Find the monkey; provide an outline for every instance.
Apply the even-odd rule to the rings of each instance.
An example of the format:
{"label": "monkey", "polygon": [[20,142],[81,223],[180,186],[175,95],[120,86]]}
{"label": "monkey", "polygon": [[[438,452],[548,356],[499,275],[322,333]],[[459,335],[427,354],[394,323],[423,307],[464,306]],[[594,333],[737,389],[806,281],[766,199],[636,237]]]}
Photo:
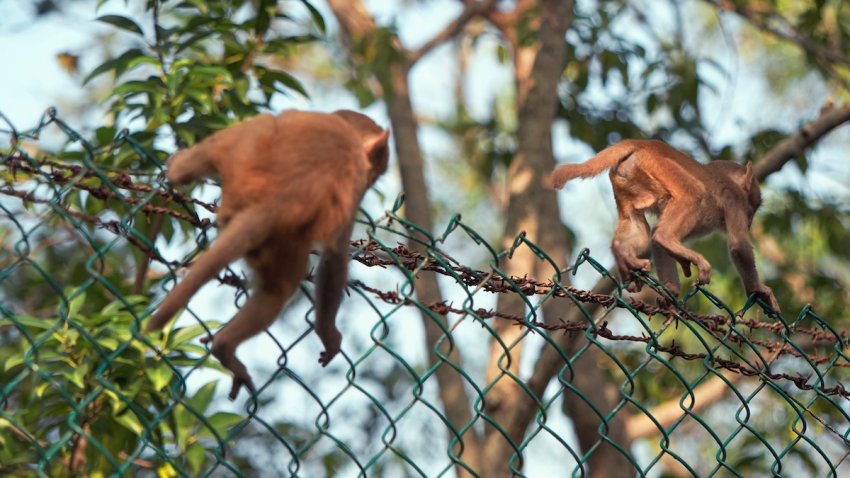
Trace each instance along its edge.
{"label": "monkey", "polygon": [[347,280],[349,242],[357,209],[365,192],[387,170],[389,132],[364,115],[348,110],[324,113],[289,110],[277,116],[264,114],[220,130],[190,148],[179,151],[168,160],[166,176],[170,184],[179,185],[201,178],[217,175],[220,179],[222,198],[216,216],[219,232],[209,249],[200,255],[184,278],[166,296],[146,326],[147,331],[159,330],[181,309],[185,307],[196,292],[231,262],[243,256],[253,272],[250,296],[228,324],[212,338],[201,339],[205,343],[212,342],[211,352],[234,376],[229,398],[234,401],[242,385],[255,394],[255,387],[246,367],[235,355],[236,348],[243,342],[264,330],[272,323],[306,275],[309,254],[315,244],[323,247],[316,272],[315,303],[315,330],[324,347],[318,361],[324,368],[339,351],[342,338],[335,321]]}
{"label": "monkey", "polygon": [[[743,166],[730,161],[712,161],[703,165],[660,140],[622,140],[606,148],[585,163],[560,165],[548,176],[548,185],[560,190],[567,181],[576,178],[589,178],[608,170],[617,209],[618,223],[612,241],[612,250],[620,278],[624,281],[632,277],[633,271],[650,271],[649,253],[663,285],[676,296],[679,292],[680,285],[675,262],[680,264],[686,277],[690,277],[692,263],[697,269],[697,284],[709,284],[712,266],[701,254],[684,246],[682,242],[725,228],[729,253],[747,294],[755,294],[778,312],[778,303],[771,289],[760,282],[756,268],[749,233],[754,215],[761,203],[761,193],[750,162]],[[657,223],[651,230],[645,213],[657,214]],[[633,281],[627,289],[635,293],[641,289],[639,281]]]}

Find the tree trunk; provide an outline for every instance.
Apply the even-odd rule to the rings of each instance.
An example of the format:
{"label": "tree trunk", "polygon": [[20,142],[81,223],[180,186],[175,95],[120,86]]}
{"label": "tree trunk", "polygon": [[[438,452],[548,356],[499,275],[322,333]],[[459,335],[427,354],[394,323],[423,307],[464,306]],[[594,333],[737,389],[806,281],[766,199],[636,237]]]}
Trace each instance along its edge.
{"label": "tree trunk", "polygon": [[[403,59],[395,62],[390,66],[388,77],[377,77],[381,85],[388,85],[391,91],[381,92],[387,104],[405,199],[405,217],[430,233],[433,229],[430,201],[425,180],[422,154],[417,135],[418,124],[411,104],[408,79],[410,63],[402,46],[396,41],[395,47],[403,53]],[[440,365],[435,371],[440,396],[447,419],[454,430],[449,432],[449,441],[458,440],[453,450],[466,465],[474,469],[478,468],[480,442],[471,427],[465,434],[458,438],[455,433],[468,425],[472,420],[467,393],[463,385],[463,378],[450,366],[440,363],[446,360],[459,365],[461,361],[458,349],[449,341],[443,341],[440,351],[435,347],[448,325],[445,317],[423,312],[421,316],[425,330],[429,361],[429,366]],[[330,0],[329,4],[343,31],[354,44],[365,41],[375,32],[375,23],[360,0]],[[441,294],[434,273],[420,272],[415,285],[418,300],[425,304],[442,302]],[[459,466],[455,468],[460,477],[471,476],[465,468]],[[408,245],[412,250],[426,251],[417,242],[411,241]]]}
{"label": "tree trunk", "polygon": [[[565,34],[572,17],[573,1],[543,0],[540,4],[536,41],[530,44],[515,44],[515,73],[517,97],[519,150],[509,169],[509,200],[503,246],[509,246],[522,230],[558,264],[566,260],[568,253],[558,209],[555,192],[542,186],[544,177],[555,168],[551,132],[558,104],[557,87],[565,65]],[[488,380],[499,380],[487,398],[487,410],[496,423],[503,424],[504,433],[491,427],[486,430],[483,464],[489,468],[482,476],[507,476],[511,474],[507,459],[515,453],[513,447],[521,443],[527,427],[538,411],[535,400],[499,369],[498,360],[513,373],[517,372],[521,348],[518,344],[504,351],[497,341],[491,348],[493,352],[488,370]],[[583,361],[590,363],[571,379],[577,389],[590,391],[594,406],[609,411],[618,403],[618,389],[593,369],[599,351],[591,347],[583,353]],[[629,461],[613,447],[595,449],[588,464],[594,476],[629,476],[635,473]],[[539,279],[550,277],[556,273],[549,264],[540,260],[529,247],[520,246],[503,268],[511,276],[530,274]],[[565,364],[560,354],[551,346],[545,346],[536,368],[534,395],[540,397],[551,379]],[[568,406],[582,448],[585,452],[601,439],[597,431],[599,421],[594,414]],[[550,299],[543,306],[543,314],[549,321],[570,315],[569,301],[565,299]],[[524,303],[517,294],[500,296],[499,311],[513,315],[524,314]],[[604,432],[628,451],[629,447],[622,418],[615,417]],[[584,340],[557,335],[554,339],[568,354],[573,353]],[[503,327],[498,330],[502,344],[513,344],[523,330]],[[610,292],[614,285],[607,281],[598,283],[597,290]],[[516,20],[529,20],[518,5]],[[565,400],[572,404],[573,397],[566,396]],[[537,369],[546,363],[543,371]]]}

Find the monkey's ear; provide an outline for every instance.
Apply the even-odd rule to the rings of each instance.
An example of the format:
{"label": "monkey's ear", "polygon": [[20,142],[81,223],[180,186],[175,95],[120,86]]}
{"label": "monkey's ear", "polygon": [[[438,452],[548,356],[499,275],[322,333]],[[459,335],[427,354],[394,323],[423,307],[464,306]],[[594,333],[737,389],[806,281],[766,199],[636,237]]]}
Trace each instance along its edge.
{"label": "monkey's ear", "polygon": [[761,196],[759,184],[754,175],[752,162],[747,162],[745,172],[744,184],[743,188],[748,198],[748,201],[752,207],[753,213],[761,206]]}
{"label": "monkey's ear", "polygon": [[383,130],[382,132],[373,136],[369,138],[364,141],[364,147],[368,155],[372,156],[371,155],[375,152],[381,148],[387,148],[390,131],[388,130]]}
{"label": "monkey's ear", "polygon": [[754,174],[753,169],[752,162],[747,162],[746,166],[745,175],[745,182],[746,184],[750,184],[753,182],[754,178]]}
{"label": "monkey's ear", "polygon": [[389,156],[388,138],[389,140],[390,130],[383,130],[382,132],[368,138],[364,142],[364,149],[371,164],[374,173],[376,173],[376,176],[381,174],[386,170]]}

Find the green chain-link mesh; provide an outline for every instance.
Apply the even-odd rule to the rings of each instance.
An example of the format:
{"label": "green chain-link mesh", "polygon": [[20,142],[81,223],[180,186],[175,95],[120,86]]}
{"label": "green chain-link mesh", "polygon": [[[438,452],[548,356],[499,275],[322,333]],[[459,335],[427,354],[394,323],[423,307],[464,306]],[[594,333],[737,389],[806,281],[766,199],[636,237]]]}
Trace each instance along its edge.
{"label": "green chain-link mesh", "polygon": [[[259,388],[257,397],[242,395],[233,406],[213,399],[220,366],[195,339],[219,327],[195,308],[164,336],[142,334],[140,324],[174,283],[175,273],[199,251],[179,249],[181,230],[205,245],[215,205],[170,189],[160,176],[163,160],[126,131],[97,146],[49,113],[30,131],[2,130],[8,140],[0,165],[0,238],[0,476],[454,476],[459,469],[474,472],[462,448],[472,435],[505,428],[490,408],[499,382],[508,381],[533,398],[534,418],[511,456],[502,457],[518,476],[583,476],[593,453],[622,453],[640,475],[659,476],[672,468],[686,476],[850,476],[845,460],[849,449],[846,337],[808,307],[789,318],[766,314],[751,298],[740,316],[703,287],[692,288],[674,307],[662,308],[621,296],[584,291],[565,285],[568,273],[589,272],[615,285],[609,272],[584,251],[568,270],[521,234],[508,251],[498,251],[458,216],[436,237],[400,217],[401,200],[379,218],[363,212],[355,236],[349,297],[338,320],[344,333],[343,352],[325,372],[316,364],[320,344],[311,330],[310,284],[266,336],[242,347]],[[470,422],[451,423],[437,389],[440,368],[450,368],[459,375],[470,398]],[[568,395],[600,419],[595,446],[581,448],[560,408]],[[509,277],[500,269],[507,257],[526,247],[552,267],[550,278]],[[538,398],[528,384],[534,368],[511,368],[523,343],[523,365],[554,351],[560,370]],[[575,380],[579,374],[601,374],[618,394],[611,408],[595,402]],[[421,303],[414,288],[420,274],[439,274],[445,302]],[[243,300],[245,280],[232,268],[222,275],[216,294]],[[432,362],[423,353],[422,315],[443,327]],[[497,295],[514,294],[525,300],[527,315],[515,316],[495,311]],[[539,316],[546,301],[569,301],[581,320]],[[48,154],[34,149],[41,135],[66,136],[61,151]],[[506,324],[522,331],[516,340],[501,342],[497,330]],[[497,373],[486,372],[487,354],[495,348],[501,355]],[[631,442],[617,442],[608,431],[625,426]],[[450,358],[454,348],[465,354],[462,364]],[[647,286],[666,294],[649,276]],[[553,469],[535,468],[534,462],[549,463]],[[141,264],[153,264],[138,277]]]}

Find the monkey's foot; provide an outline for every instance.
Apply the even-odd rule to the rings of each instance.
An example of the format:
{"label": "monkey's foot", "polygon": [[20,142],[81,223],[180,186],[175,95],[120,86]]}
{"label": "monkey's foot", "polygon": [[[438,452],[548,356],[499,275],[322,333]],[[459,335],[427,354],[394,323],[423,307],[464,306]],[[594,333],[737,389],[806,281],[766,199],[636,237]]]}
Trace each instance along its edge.
{"label": "monkey's foot", "polygon": [[627,287],[627,291],[632,293],[636,293],[642,291],[643,284],[640,280],[636,275],[632,275],[631,281]]}
{"label": "monkey's foot", "polygon": [[662,295],[660,295],[656,297],[656,304],[659,308],[664,309],[669,309],[673,307],[674,303],[669,298]]}
{"label": "monkey's foot", "polygon": [[319,362],[325,368],[331,360],[339,353],[341,344],[342,337],[336,326],[328,329],[324,330],[317,329],[317,333],[325,349],[324,351],[320,353]]}
{"label": "monkey's foot", "polygon": [[649,272],[651,269],[651,261],[647,259],[633,258],[627,258],[626,260],[627,268],[633,271],[638,270],[636,271]]}
{"label": "monkey's foot", "polygon": [[697,263],[698,274],[697,283],[701,285],[705,285],[710,283],[710,278],[712,269],[710,264],[706,261],[702,261],[702,263]]}
{"label": "monkey's foot", "polygon": [[780,312],[779,304],[773,293],[771,288],[765,285],[761,284],[757,289],[752,291],[748,291],[748,293],[755,293],[760,299],[768,304],[773,311]]}
{"label": "monkey's foot", "polygon": [[630,292],[639,292],[642,290],[643,284],[642,280],[638,272],[647,273],[651,270],[651,263],[648,259],[628,258],[625,261],[627,269],[630,271],[629,276],[631,282],[626,289]]}
{"label": "monkey's foot", "polygon": [[256,389],[246,367],[235,355],[235,351],[223,344],[217,344],[213,337],[208,336],[200,339],[201,343],[205,344],[212,341],[211,353],[219,360],[223,367],[231,371],[233,378],[231,389],[228,397],[231,401],[235,400],[242,386],[246,386],[252,394],[256,394]]}

